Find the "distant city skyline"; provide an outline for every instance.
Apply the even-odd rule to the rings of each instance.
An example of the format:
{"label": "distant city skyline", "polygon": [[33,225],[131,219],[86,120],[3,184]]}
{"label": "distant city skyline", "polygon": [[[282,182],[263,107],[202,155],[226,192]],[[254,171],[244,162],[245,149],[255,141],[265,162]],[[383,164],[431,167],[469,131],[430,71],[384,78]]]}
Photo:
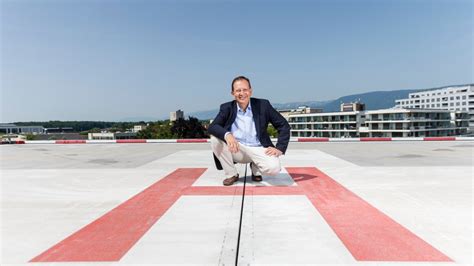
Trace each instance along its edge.
{"label": "distant city skyline", "polygon": [[255,97],[267,98],[276,103],[333,100],[345,95],[376,91],[430,88],[473,83],[473,1],[376,0],[303,1],[93,1],[1,1],[1,122],[64,120],[91,120],[114,121],[131,117],[169,117],[170,112],[180,109],[187,113],[216,109],[221,103],[232,99],[230,92],[230,82],[236,75],[246,75],[251,79]]}

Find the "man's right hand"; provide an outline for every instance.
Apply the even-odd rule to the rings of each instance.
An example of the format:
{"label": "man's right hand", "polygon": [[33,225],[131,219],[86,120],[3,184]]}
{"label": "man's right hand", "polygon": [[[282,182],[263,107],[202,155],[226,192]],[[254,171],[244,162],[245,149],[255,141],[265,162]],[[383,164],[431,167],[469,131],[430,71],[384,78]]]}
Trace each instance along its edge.
{"label": "man's right hand", "polygon": [[233,153],[237,153],[239,150],[239,143],[234,137],[231,132],[225,136],[226,143],[227,142],[228,149]]}

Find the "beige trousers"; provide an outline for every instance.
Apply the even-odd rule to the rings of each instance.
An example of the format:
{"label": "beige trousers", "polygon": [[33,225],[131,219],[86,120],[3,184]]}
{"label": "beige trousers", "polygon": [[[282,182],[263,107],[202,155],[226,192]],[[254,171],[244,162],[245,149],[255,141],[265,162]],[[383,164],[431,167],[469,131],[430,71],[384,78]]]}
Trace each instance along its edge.
{"label": "beige trousers", "polygon": [[278,174],[281,169],[280,161],[278,157],[266,155],[264,147],[252,147],[239,144],[239,151],[235,153],[230,152],[226,143],[223,141],[211,135],[210,139],[212,150],[220,162],[227,177],[231,177],[239,173],[238,172],[233,162],[242,163],[248,163],[253,162],[251,171],[255,175],[268,175],[273,176]]}

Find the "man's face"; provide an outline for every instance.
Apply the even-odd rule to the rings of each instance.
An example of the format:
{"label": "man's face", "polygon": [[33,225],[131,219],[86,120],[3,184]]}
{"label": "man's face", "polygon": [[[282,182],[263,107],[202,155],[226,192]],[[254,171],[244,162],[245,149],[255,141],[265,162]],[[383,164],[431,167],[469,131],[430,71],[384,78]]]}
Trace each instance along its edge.
{"label": "man's face", "polygon": [[241,107],[247,107],[250,100],[250,98],[252,94],[252,90],[249,84],[246,80],[239,80],[235,82],[233,87],[232,94],[233,95],[235,99]]}

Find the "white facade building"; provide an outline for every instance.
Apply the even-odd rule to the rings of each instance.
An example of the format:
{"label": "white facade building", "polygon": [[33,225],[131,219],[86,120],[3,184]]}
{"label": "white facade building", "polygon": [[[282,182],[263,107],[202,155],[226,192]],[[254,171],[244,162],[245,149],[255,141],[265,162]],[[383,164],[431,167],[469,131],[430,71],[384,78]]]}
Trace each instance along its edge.
{"label": "white facade building", "polygon": [[180,110],[178,110],[174,112],[170,112],[170,122],[176,121],[181,118],[184,119],[184,113],[183,111],[179,109]]}
{"label": "white facade building", "polygon": [[288,120],[289,115],[292,114],[298,113],[299,114],[319,113],[320,113],[324,112],[322,108],[313,108],[306,106],[301,106],[295,109],[279,109],[278,111],[284,118]]}
{"label": "white facade building", "polygon": [[330,138],[351,137],[359,137],[359,133],[358,130],[361,124],[365,120],[361,117],[363,112],[357,111],[351,112],[340,112],[324,113],[302,114],[291,114],[288,116],[288,120],[291,127],[291,137],[326,137]]}
{"label": "white facade building", "polygon": [[18,126],[14,124],[0,123],[0,133],[11,134],[20,134],[18,133],[25,134],[41,134],[45,133],[45,128],[42,126]]}
{"label": "white facade building", "polygon": [[147,128],[147,125],[134,125],[134,127],[131,131],[135,133],[136,133]]}
{"label": "white facade building", "polygon": [[291,129],[291,137],[316,137],[339,138],[364,137],[422,137],[463,135],[467,133],[469,117],[467,112],[443,110],[415,109],[392,108],[380,110],[343,112],[308,114],[291,114],[288,119]]}
{"label": "white facade building", "polygon": [[470,117],[469,123],[470,131],[474,133],[474,84],[453,86],[412,93],[410,93],[407,99],[402,99],[396,100],[396,107],[405,108],[437,109],[441,109],[453,111],[461,111],[468,112]]}
{"label": "white facade building", "polygon": [[377,110],[369,111],[365,112],[365,119],[366,131],[360,130],[361,134],[365,132],[367,137],[426,137],[449,136],[462,135],[467,133],[469,117],[467,112],[452,112],[448,110],[411,109],[406,109],[394,108],[393,109]]}
{"label": "white facade building", "polygon": [[88,139],[91,140],[114,140],[115,138],[115,134],[111,132],[103,132],[99,133],[88,133]]}

